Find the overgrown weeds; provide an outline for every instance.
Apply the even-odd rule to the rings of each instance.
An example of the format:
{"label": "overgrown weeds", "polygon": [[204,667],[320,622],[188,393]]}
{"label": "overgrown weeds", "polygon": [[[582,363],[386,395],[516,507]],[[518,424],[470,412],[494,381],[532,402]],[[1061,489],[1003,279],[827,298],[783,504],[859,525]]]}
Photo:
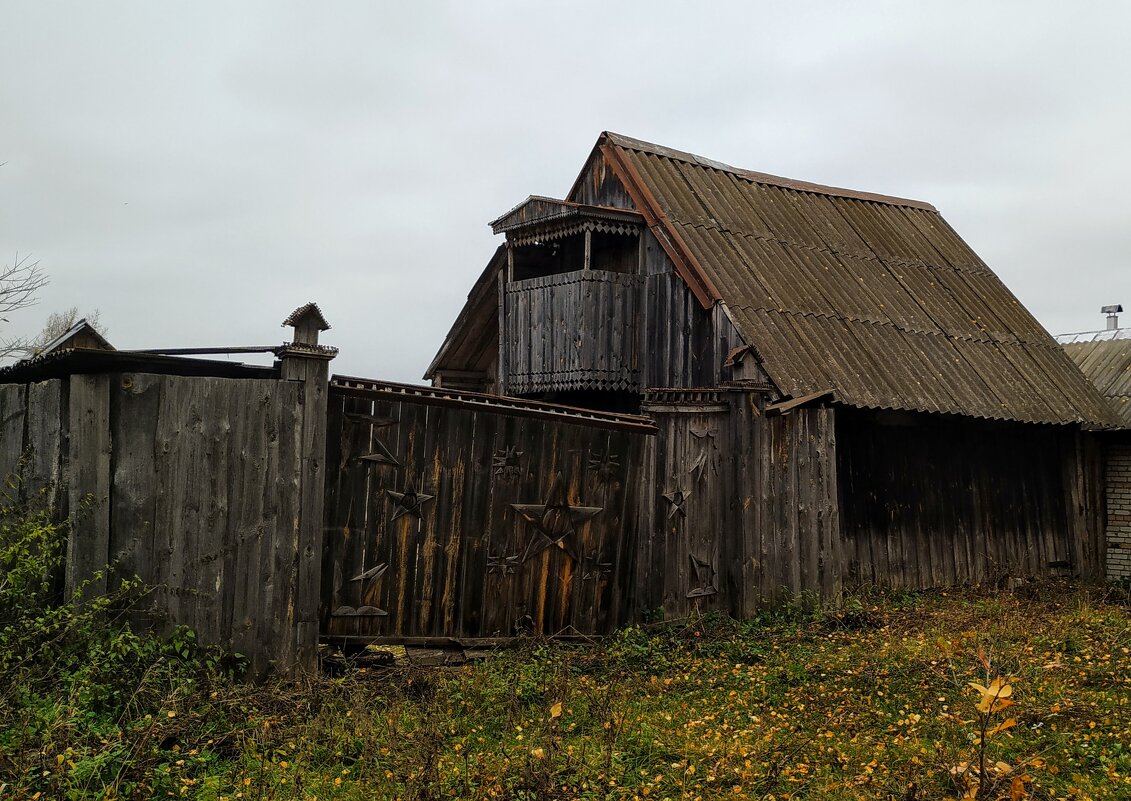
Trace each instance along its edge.
{"label": "overgrown weeds", "polygon": [[1064,583],[1023,585],[1014,592],[970,590],[911,594],[858,591],[833,611],[802,602],[741,623],[719,614],[625,630],[598,643],[581,646],[529,639],[477,663],[455,668],[370,667],[254,687],[238,683],[215,653],[195,646],[190,633],[137,634],[125,625],[124,611],[142,589],[128,581],[103,599],[76,604],[63,597],[51,576],[61,558],[65,529],[34,513],[6,507],[0,522],[0,798],[372,799],[759,798],[771,799],[1116,798],[1131,795],[1131,625],[1125,589]]}

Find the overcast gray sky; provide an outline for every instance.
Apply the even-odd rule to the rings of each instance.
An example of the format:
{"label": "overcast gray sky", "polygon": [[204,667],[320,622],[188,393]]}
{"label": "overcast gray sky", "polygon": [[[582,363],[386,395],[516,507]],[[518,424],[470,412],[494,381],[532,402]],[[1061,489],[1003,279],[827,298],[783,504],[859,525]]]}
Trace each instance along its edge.
{"label": "overcast gray sky", "polygon": [[334,327],[325,340],[342,348],[335,372],[418,381],[496,243],[485,223],[529,194],[564,195],[601,130],[612,130],[758,171],[930,201],[1053,333],[1102,327],[1099,305],[1120,301],[1131,307],[1131,46],[1131,3],[745,3],[575,2],[568,3],[154,3],[3,3],[0,43],[0,259],[31,252],[52,279],[38,306],[15,315],[1,334],[33,334],[52,310],[97,307],[118,348],[282,342],[280,320],[297,305],[317,299]]}

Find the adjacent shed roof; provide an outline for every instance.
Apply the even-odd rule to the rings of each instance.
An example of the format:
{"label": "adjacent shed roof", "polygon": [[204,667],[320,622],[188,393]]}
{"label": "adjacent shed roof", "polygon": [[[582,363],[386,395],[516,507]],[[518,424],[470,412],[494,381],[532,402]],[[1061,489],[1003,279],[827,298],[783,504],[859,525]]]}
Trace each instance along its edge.
{"label": "adjacent shed roof", "polygon": [[723,301],[738,328],[763,357],[765,369],[780,390],[794,398],[831,389],[838,402],[858,407],[912,410],[1038,423],[1108,425],[1117,424],[1104,399],[1033,316],[930,204],[790,180],[744,170],[612,133],[604,133],[590,158],[603,158],[672,259],[678,271],[705,307]]}
{"label": "adjacent shed roof", "polygon": [[277,368],[226,361],[199,359],[137,351],[100,350],[79,348],[56,351],[0,367],[0,384],[36,382],[79,374],[112,373],[130,372],[173,375],[242,378],[278,378]]}
{"label": "adjacent shed roof", "polygon": [[90,347],[103,350],[114,350],[113,346],[84,317],[74,323],[68,330],[60,334],[41,348],[36,355],[44,355],[75,346],[76,342],[84,343],[79,347]]}
{"label": "adjacent shed roof", "polygon": [[1089,332],[1095,336],[1087,337],[1083,334],[1068,335],[1072,341],[1065,342],[1066,337],[1059,337],[1066,352],[1105,397],[1116,412],[1125,428],[1131,428],[1131,329],[1117,329],[1113,331]]}

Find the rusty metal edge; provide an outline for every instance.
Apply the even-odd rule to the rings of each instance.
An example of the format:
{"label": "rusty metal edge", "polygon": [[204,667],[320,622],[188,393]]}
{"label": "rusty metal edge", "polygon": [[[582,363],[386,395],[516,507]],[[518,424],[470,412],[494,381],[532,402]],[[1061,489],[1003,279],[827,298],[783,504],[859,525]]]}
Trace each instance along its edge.
{"label": "rusty metal edge", "polygon": [[616,176],[641,211],[649,228],[671,259],[680,277],[686,282],[703,309],[710,309],[723,297],[677,231],[639,173],[631,163],[623,157],[616,146],[606,143],[599,143],[598,147]]}

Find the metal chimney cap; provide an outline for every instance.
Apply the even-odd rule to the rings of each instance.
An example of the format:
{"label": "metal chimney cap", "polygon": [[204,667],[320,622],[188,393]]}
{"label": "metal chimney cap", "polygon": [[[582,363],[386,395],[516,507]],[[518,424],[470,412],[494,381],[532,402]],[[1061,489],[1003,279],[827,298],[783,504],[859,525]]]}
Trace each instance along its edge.
{"label": "metal chimney cap", "polygon": [[1113,314],[1122,313],[1124,310],[1121,304],[1115,304],[1101,307],[1101,313],[1106,314]]}

